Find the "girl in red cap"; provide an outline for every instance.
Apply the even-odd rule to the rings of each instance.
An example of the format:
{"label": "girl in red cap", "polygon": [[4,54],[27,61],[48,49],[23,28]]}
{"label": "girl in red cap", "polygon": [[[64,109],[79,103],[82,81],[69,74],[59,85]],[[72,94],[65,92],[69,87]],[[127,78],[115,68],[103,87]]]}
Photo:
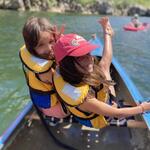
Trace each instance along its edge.
{"label": "girl in red cap", "polygon": [[67,34],[63,36],[58,40],[54,46],[54,52],[56,60],[59,66],[54,75],[54,84],[57,92],[67,108],[74,116],[80,123],[90,127],[102,128],[108,125],[117,126],[140,127],[146,127],[146,123],[139,121],[135,121],[132,116],[143,113],[144,112],[150,110],[150,102],[143,102],[137,106],[121,108],[117,108],[121,105],[115,102],[115,92],[114,88],[115,82],[111,80],[110,71],[110,67],[112,59],[112,42],[113,30],[111,26],[107,17],[103,17],[99,22],[103,28],[104,36],[104,48],[101,60],[99,61],[90,55],[90,52],[96,48],[96,45],[91,44],[82,37],[76,34]]}

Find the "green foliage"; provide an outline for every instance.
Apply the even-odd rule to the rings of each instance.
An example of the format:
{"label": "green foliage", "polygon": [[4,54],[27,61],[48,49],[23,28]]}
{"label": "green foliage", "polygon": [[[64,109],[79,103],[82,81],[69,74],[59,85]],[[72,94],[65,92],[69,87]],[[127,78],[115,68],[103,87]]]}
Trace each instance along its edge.
{"label": "green foliage", "polygon": [[138,4],[143,5],[145,7],[150,8],[150,0],[112,0],[112,1],[116,6],[120,5],[129,4],[133,5]]}
{"label": "green foliage", "polygon": [[56,0],[48,0],[48,3],[50,7],[51,7],[57,4]]}
{"label": "green foliage", "polygon": [[90,4],[94,3],[96,0],[77,0],[75,1],[83,5]]}
{"label": "green foliage", "polygon": [[[126,5],[133,4],[131,5],[139,4],[144,6],[150,8],[150,0],[101,0],[104,1],[110,2],[108,1],[112,2],[115,6],[117,6],[120,5],[118,6],[124,5],[122,6]],[[76,0],[76,2],[78,2],[82,4],[82,5],[91,4],[95,2],[97,0]]]}

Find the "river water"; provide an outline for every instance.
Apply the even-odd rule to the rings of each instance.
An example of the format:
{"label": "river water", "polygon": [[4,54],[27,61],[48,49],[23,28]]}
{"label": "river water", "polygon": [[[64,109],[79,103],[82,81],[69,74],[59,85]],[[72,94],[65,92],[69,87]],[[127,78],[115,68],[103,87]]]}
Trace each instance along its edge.
{"label": "river water", "polygon": [[[23,45],[22,30],[23,25],[28,17],[32,16],[36,16],[47,17],[54,24],[60,25],[65,22],[66,26],[66,30],[65,33],[73,32],[81,35],[88,39],[90,39],[92,33],[97,33],[98,36],[102,38],[103,37],[102,30],[97,22],[100,16],[84,16],[73,14],[67,14],[63,15],[46,12],[27,12],[5,11],[0,10],[0,15],[0,123],[1,121],[0,130],[0,135],[5,130],[16,116],[29,100],[27,87],[25,81],[24,76],[22,72],[21,65],[18,55],[19,48]],[[119,61],[133,81],[137,87],[144,98],[150,98],[149,92],[150,90],[150,68],[149,70],[150,62],[150,31],[131,32],[127,32],[123,30],[123,25],[127,24],[130,20],[130,17],[122,17],[110,16],[110,20],[115,32],[115,35],[113,39],[113,43],[114,55]],[[141,17],[140,20],[144,22],[150,22],[150,18],[145,17]]]}

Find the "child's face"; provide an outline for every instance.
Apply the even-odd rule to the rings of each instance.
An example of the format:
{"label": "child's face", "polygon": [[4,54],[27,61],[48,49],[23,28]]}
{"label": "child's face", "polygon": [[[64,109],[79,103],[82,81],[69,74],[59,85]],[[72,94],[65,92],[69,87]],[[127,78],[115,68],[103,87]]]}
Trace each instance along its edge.
{"label": "child's face", "polygon": [[50,32],[42,31],[40,33],[40,38],[38,43],[35,49],[35,50],[39,57],[49,60],[50,60],[54,59],[54,55],[52,47],[55,42],[54,37]]}
{"label": "child's face", "polygon": [[84,69],[86,69],[89,73],[93,71],[93,67],[94,61],[93,57],[89,54],[86,54],[86,55],[79,57],[76,58],[76,59]]}

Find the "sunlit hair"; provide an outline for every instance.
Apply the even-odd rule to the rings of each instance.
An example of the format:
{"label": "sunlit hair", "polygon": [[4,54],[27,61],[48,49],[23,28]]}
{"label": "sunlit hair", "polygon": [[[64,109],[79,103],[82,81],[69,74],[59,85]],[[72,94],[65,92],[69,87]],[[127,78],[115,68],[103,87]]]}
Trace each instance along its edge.
{"label": "sunlit hair", "polygon": [[[87,84],[95,88],[97,88],[102,85],[102,84],[107,86],[108,87],[115,84],[111,79],[111,81],[107,80],[106,81],[106,77],[103,72],[99,65],[96,62],[98,62],[95,57],[95,62],[93,65],[93,71],[91,72],[90,73],[87,67],[88,66],[84,66],[84,63],[77,61],[77,57],[67,56],[60,62],[59,66],[60,70],[60,73],[65,81],[68,82],[73,85],[82,84]],[[81,57],[88,57],[85,55]],[[90,57],[92,57],[91,55]]]}
{"label": "sunlit hair", "polygon": [[46,18],[45,18],[32,17],[28,19],[23,28],[22,32],[25,43],[26,46],[29,52],[34,55],[37,55],[35,51],[35,47],[36,47],[40,39],[40,33],[41,31],[52,32],[54,31],[54,28]]}

